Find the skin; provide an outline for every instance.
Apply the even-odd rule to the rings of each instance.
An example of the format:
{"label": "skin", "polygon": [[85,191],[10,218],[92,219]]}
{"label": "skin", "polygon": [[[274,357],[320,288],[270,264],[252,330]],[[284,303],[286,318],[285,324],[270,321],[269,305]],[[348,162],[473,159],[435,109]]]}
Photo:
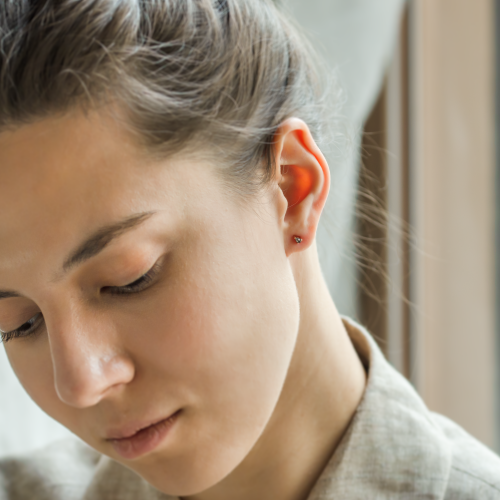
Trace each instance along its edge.
{"label": "skin", "polygon": [[[93,447],[134,470],[162,492],[194,500],[294,500],[305,499],[345,431],[361,399],[366,375],[325,285],[318,262],[315,233],[329,189],[329,169],[303,121],[291,117],[278,130],[274,152],[280,165],[270,186],[249,202],[229,196],[218,166],[195,156],[180,155],[158,161],[145,154],[127,131],[103,111],[83,115],[76,111],[0,133],[0,290],[14,291],[21,296],[0,300],[0,331],[11,331],[40,313],[38,330],[29,337],[9,340],[5,345],[11,365],[30,396],[45,411]],[[120,457],[106,437],[110,431],[133,422],[164,418],[178,410],[182,410],[171,432],[158,448],[131,461]],[[65,258],[97,229],[144,211],[155,214],[108,244],[100,253],[62,273]],[[110,287],[125,286],[146,274],[155,263],[160,267],[149,287],[135,294],[112,295]],[[299,245],[292,239],[297,234],[304,239]]]}

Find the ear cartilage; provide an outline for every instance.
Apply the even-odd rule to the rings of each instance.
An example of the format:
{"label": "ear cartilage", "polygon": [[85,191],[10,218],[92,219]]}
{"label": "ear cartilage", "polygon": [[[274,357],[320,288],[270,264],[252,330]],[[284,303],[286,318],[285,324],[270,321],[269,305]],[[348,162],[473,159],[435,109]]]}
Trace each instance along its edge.
{"label": "ear cartilage", "polygon": [[294,236],[294,239],[297,244],[299,244],[303,241],[301,237],[298,236]]}

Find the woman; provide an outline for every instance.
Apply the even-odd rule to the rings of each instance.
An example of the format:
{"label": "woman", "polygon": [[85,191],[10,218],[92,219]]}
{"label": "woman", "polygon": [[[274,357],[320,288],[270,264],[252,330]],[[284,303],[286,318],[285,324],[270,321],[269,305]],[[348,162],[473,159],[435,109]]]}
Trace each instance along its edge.
{"label": "woman", "polygon": [[272,3],[264,0],[70,0],[0,1],[1,42],[0,109],[0,328],[9,359],[23,386],[40,407],[87,443],[63,442],[32,456],[3,461],[0,466],[0,498],[105,499],[187,498],[196,500],[362,498],[500,498],[500,460],[456,425],[429,412],[405,380],[388,365],[368,333],[338,315],[322,278],[315,246],[315,233],[329,187],[329,168],[315,140],[321,135],[321,104],[311,54]]}

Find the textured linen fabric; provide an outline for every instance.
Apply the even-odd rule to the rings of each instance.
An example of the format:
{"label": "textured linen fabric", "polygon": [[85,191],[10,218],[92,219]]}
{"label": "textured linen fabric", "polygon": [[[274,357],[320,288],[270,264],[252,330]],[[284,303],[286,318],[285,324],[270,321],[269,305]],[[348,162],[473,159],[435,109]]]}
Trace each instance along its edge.
{"label": "textured linen fabric", "polygon": [[[365,330],[348,319],[344,323],[369,376],[364,396],[344,436],[310,494],[308,500],[338,500],[342,499],[377,500],[408,499],[451,500],[500,500],[500,458],[447,418],[429,411],[409,383],[388,364],[375,342]],[[74,438],[59,442],[29,456],[7,459],[0,461],[0,500],[178,500],[160,493],[131,471],[110,459],[101,455]]]}

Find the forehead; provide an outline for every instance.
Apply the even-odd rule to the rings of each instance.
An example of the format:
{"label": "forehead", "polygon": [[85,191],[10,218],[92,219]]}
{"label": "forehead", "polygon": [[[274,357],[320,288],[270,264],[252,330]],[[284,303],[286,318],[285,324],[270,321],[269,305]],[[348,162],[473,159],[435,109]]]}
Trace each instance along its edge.
{"label": "forehead", "polygon": [[118,126],[106,126],[106,122],[97,115],[86,117],[82,115],[69,115],[44,120],[9,131],[0,133],[0,186],[2,196],[15,197],[20,189],[25,189],[30,196],[42,196],[62,190],[61,185],[67,190],[75,187],[88,177],[111,171],[116,163],[121,162],[135,151],[127,137]]}
{"label": "forehead", "polygon": [[[191,161],[188,168],[183,168],[188,160],[165,160],[161,165],[145,154],[125,128],[108,116],[95,113],[87,115],[75,114],[51,118],[10,131],[0,133],[0,246],[0,272],[12,259],[27,258],[35,252],[49,258],[61,254],[80,242],[83,235],[93,232],[96,227],[112,223],[133,213],[167,209],[172,215],[189,199],[198,201],[203,191],[197,192],[195,178],[205,185],[208,181],[206,168],[197,168]],[[191,197],[185,196],[188,189],[193,192]]]}
{"label": "forehead", "polygon": [[[27,189],[30,195],[44,195],[58,190],[87,186],[93,177],[96,182],[114,173],[118,174],[117,167],[123,171],[139,160],[141,153],[124,127],[106,115],[95,113],[84,115],[77,112],[59,117],[53,117],[20,127],[13,130],[0,133],[0,174],[2,182],[0,188],[16,189],[21,188]],[[141,161],[147,157],[142,153]],[[81,181],[86,181],[82,186]]]}

